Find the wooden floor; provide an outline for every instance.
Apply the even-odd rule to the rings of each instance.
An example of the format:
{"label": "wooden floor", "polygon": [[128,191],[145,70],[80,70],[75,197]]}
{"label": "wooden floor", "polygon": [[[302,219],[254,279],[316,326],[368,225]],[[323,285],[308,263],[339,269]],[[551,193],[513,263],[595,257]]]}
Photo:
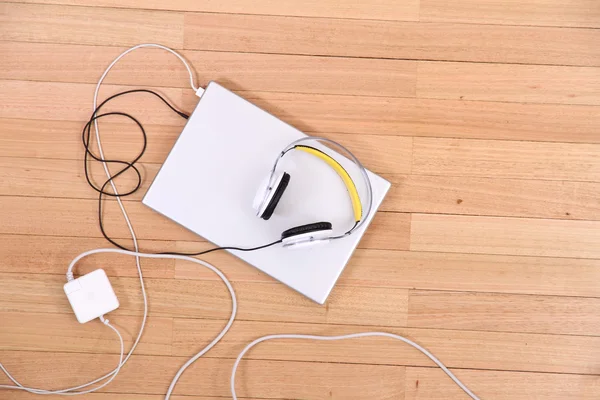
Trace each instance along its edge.
{"label": "wooden floor", "polygon": [[[375,329],[403,334],[424,345],[451,367],[483,400],[588,400],[600,398],[600,2],[596,0],[305,0],[163,1],[107,0],[27,0],[0,4],[0,361],[25,385],[58,388],[89,380],[114,367],[118,356],[118,340],[98,323],[77,324],[62,290],[67,263],[82,251],[107,245],[97,228],[97,197],[83,178],[80,132],[90,114],[94,84],[108,63],[129,45],[154,41],[180,50],[194,65],[201,84],[215,80],[304,131],[334,138],[355,150],[366,166],[393,182],[392,190],[325,307],[317,305],[225,253],[205,256],[231,278],[239,298],[239,318],[225,340],[187,371],[176,388],[176,400],[215,400],[229,397],[229,376],[234,357],[250,340],[265,334],[290,332],[336,334]],[[242,364],[237,392],[246,399],[355,399],[456,400],[468,398],[438,368],[407,345],[379,338],[339,343],[273,342],[256,347]],[[223,285],[214,276],[182,261],[143,261],[150,302],[149,325],[138,351],[110,387],[85,399],[161,400],[178,366],[215,336],[229,315],[230,301]],[[163,51],[143,50],[129,55],[110,74],[101,97],[125,88],[155,86],[184,110],[192,110],[197,100],[178,61]],[[149,184],[180,131],[183,124],[154,99],[130,97],[114,105],[137,116],[148,128],[149,146],[143,161],[144,187]],[[110,319],[124,331],[128,345],[140,326],[142,303],[133,259],[108,255],[85,260],[78,269],[81,274],[101,266],[108,271],[122,306]],[[144,250],[206,249],[210,245],[141,205],[139,194],[125,202]],[[131,157],[139,147],[139,131],[117,118],[103,125],[108,156]],[[124,240],[130,237],[114,202],[105,213],[109,233]],[[1,390],[0,399],[34,399],[33,395]]]}

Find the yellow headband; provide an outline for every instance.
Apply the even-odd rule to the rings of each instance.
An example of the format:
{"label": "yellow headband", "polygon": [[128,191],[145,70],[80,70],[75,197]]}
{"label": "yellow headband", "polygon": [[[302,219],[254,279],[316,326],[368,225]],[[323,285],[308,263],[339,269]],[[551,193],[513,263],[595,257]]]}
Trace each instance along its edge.
{"label": "yellow headband", "polygon": [[298,145],[294,148],[304,151],[321,159],[333,168],[341,178],[347,188],[352,204],[355,222],[359,222],[362,218],[362,206],[356,185],[348,173],[339,162],[327,154],[313,147]]}

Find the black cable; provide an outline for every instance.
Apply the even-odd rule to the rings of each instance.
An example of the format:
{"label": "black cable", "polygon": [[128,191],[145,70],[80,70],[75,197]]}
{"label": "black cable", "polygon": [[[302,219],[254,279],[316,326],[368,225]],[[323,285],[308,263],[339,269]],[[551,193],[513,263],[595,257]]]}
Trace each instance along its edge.
{"label": "black cable", "polygon": [[[186,120],[190,116],[176,109],[164,98],[159,94],[153,91],[146,89],[135,89],[118,93],[109,97],[96,107],[83,129],[82,136],[82,141],[85,149],[84,162],[84,171],[86,180],[90,187],[99,193],[98,217],[100,230],[105,239],[115,246],[123,250],[132,251],[136,251],[117,242],[108,235],[105,230],[102,215],[103,195],[121,198],[129,196],[135,193],[140,189],[142,182],[141,174],[139,170],[135,165],[145,153],[147,146],[147,134],[142,124],[135,118],[129,114],[122,112],[109,112],[102,114],[98,114],[99,110],[108,102],[122,95],[134,93],[148,93],[157,97],[161,100],[173,111]],[[133,121],[139,127],[142,134],[143,144],[139,154],[131,161],[127,161],[112,159],[105,159],[93,153],[90,149],[91,130],[92,124],[101,118],[112,115],[125,117]],[[118,172],[111,176],[99,187],[94,184],[90,178],[88,164],[90,157],[93,161],[124,165]],[[105,190],[107,185],[130,169],[136,172],[137,182],[134,188],[123,193],[113,193]],[[217,247],[202,251],[193,253],[167,252],[155,253],[160,254],[191,256],[196,256],[220,250],[254,251],[269,247],[282,242],[282,239],[263,245],[251,248],[243,248],[231,246]]]}
{"label": "black cable", "polygon": [[282,242],[282,239],[263,245],[251,248],[242,248],[230,246],[212,248],[207,250],[195,253],[173,253],[169,252],[163,253],[158,254],[168,254],[173,255],[171,254],[190,256],[196,256],[206,254],[214,251],[223,250],[232,250],[243,251],[245,252],[258,250],[266,248]]}

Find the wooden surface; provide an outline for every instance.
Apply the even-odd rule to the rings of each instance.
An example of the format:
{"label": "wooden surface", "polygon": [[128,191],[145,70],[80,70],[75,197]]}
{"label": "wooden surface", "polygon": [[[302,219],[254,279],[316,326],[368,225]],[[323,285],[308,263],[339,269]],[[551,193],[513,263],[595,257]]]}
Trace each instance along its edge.
{"label": "wooden surface", "polygon": [[[0,360],[24,385],[56,388],[95,378],[115,365],[119,346],[113,334],[96,322],[79,326],[61,289],[68,261],[84,250],[107,246],[97,227],[97,195],[84,183],[80,131],[90,114],[94,84],[110,61],[130,45],[154,41],[178,49],[194,64],[200,85],[215,80],[302,130],[339,140],[356,152],[366,166],[393,182],[391,192],[325,306],[318,306],[224,252],[205,256],[231,279],[239,298],[239,318],[223,341],[184,374],[173,400],[215,400],[227,398],[231,365],[238,352],[255,337],[273,333],[340,334],[368,330],[383,330],[403,334],[429,348],[483,399],[591,400],[600,398],[600,3],[596,0],[380,0],[234,1],[26,0],[0,4]],[[468,398],[427,359],[408,346],[379,338],[335,343],[277,342],[257,346],[241,365],[237,392],[245,399],[346,399],[462,400]],[[230,299],[215,275],[182,261],[142,261],[150,302],[149,324],[137,352],[110,386],[84,399],[160,400],[178,367],[222,329],[230,311]],[[133,87],[153,86],[184,110],[192,110],[198,100],[188,87],[186,71],[173,56],[157,50],[141,50],[126,57],[110,74],[100,96]],[[183,124],[152,97],[135,96],[116,100],[113,108],[130,112],[145,124],[150,142],[142,163],[145,191],[177,137]],[[110,318],[123,332],[128,346],[139,327],[142,303],[133,259],[109,254],[84,260],[77,269],[82,274],[102,266],[110,276],[122,306]],[[125,202],[144,250],[153,251],[206,249],[210,244],[140,205],[142,191]],[[139,132],[126,121],[115,119],[103,123],[104,144],[110,157],[130,157],[139,147]],[[114,202],[106,204],[106,227],[113,236],[127,241],[128,231]],[[34,399],[29,393],[1,391],[0,398],[10,400]],[[126,175],[121,185],[135,183]]]}

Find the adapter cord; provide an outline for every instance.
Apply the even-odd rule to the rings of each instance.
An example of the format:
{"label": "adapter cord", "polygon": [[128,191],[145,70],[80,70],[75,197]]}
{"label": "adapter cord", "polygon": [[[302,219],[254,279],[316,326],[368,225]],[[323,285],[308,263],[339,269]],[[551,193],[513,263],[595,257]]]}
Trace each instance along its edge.
{"label": "adapter cord", "polygon": [[[6,385],[0,385],[0,389],[5,389],[22,390],[33,394],[46,395],[78,395],[92,393],[106,386],[115,379],[124,363],[123,357],[124,353],[124,343],[123,338],[119,331],[106,319],[102,315],[101,319],[102,323],[115,332],[119,339],[120,345],[120,356],[118,365],[115,369],[96,381],[73,387],[55,390],[49,390],[29,387],[25,386],[15,379],[0,362],[0,368],[5,374],[16,386]],[[98,382],[103,379],[107,379],[105,382],[91,389],[81,391],[79,390],[88,387],[92,384]]]}
{"label": "adapter cord", "polygon": [[280,334],[268,335],[257,339],[247,345],[239,354],[234,363],[231,374],[230,381],[230,387],[232,398],[234,400],[238,399],[235,387],[235,379],[238,367],[245,354],[252,348],[260,343],[270,340],[283,340],[288,339],[322,341],[335,341],[352,339],[370,337],[385,337],[395,339],[403,342],[413,347],[425,355],[431,360],[463,390],[472,400],[482,400],[477,396],[463,383],[438,359],[430,352],[420,345],[402,336],[385,332],[364,332],[337,336],[308,335],[304,334]]}

